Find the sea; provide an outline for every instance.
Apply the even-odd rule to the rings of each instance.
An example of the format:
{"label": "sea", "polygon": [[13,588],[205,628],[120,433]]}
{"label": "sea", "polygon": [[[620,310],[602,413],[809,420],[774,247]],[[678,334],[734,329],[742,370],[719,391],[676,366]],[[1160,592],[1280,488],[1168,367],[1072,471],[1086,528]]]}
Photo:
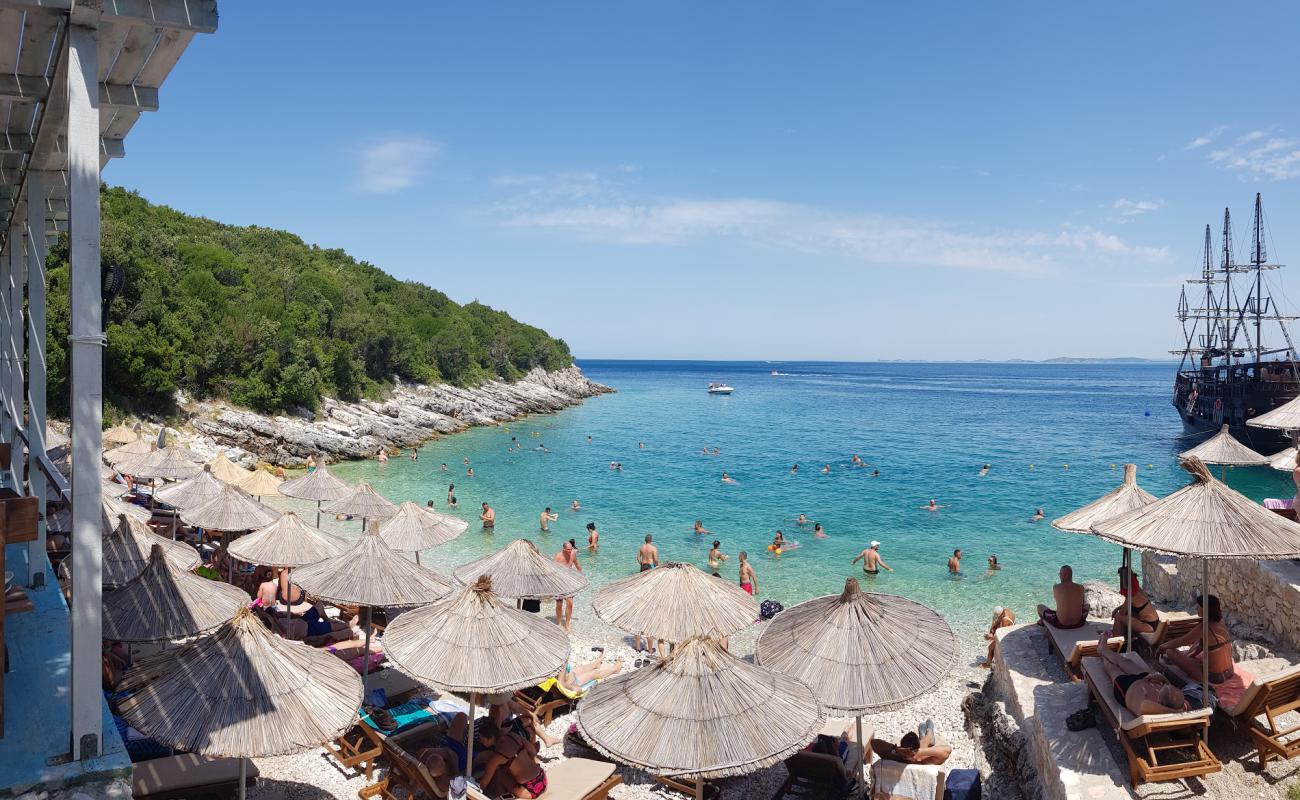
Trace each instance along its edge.
{"label": "sea", "polygon": [[[1088,535],[1056,531],[1049,521],[1108,492],[1121,481],[1125,461],[1139,465],[1139,485],[1160,496],[1188,483],[1175,455],[1201,441],[1185,435],[1170,402],[1175,364],[730,362],[580,360],[585,375],[618,390],[566,410],[432,440],[419,448],[418,458],[346,463],[330,468],[347,481],[367,480],[392,501],[426,502],[467,519],[470,529],[453,542],[421,554],[421,562],[444,573],[524,537],[549,556],[571,537],[580,545],[580,565],[596,587],[637,571],[636,550],[650,534],[663,561],[685,561],[707,569],[707,552],[715,539],[729,558],[720,574],[735,582],[739,551],[747,551],[758,577],[758,596],[786,605],[841,591],[847,577],[857,577],[868,591],[903,595],[934,607],[969,642],[987,627],[993,606],[1008,605],[1024,620],[1049,597],[1060,565],[1071,564],[1077,579],[1115,582],[1122,550]],[[1229,484],[1255,499],[1293,495],[1289,474],[1260,466],[1223,472]],[[875,539],[891,571],[869,577],[851,560]],[[484,501],[496,509],[496,528],[485,532],[477,519]],[[768,549],[777,530],[796,543],[777,555]],[[601,547],[587,551],[585,525],[597,524]],[[946,562],[958,547],[963,553],[961,574],[950,576]],[[539,516],[548,505],[560,518],[541,532]],[[705,392],[712,381],[735,387],[728,397]],[[329,523],[355,537],[359,523]],[[812,522],[822,523],[828,538],[813,538]],[[446,499],[451,484],[460,508],[449,510]],[[989,556],[996,555],[1001,569],[988,569]],[[692,532],[697,519],[709,533]]]}

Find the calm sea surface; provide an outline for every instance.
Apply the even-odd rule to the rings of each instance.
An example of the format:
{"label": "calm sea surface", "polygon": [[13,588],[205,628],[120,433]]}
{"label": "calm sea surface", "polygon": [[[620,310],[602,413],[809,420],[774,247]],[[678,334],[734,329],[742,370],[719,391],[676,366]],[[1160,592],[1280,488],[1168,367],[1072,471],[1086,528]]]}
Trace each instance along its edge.
{"label": "calm sea surface", "polygon": [[[1096,498],[1120,482],[1124,461],[1140,464],[1139,484],[1160,496],[1186,483],[1174,454],[1191,446],[1169,404],[1173,365],[904,364],[582,361],[586,375],[619,390],[569,410],[493,429],[478,429],[423,445],[416,463],[405,458],[338,465],[336,473],[350,481],[366,478],[391,500],[432,501],[442,510],[451,482],[470,530],[453,543],[423,554],[424,562],[443,572],[525,536],[551,555],[571,536],[584,544],[586,522],[595,521],[602,535],[598,553],[581,550],[581,565],[596,585],[633,572],[638,544],[651,532],[663,558],[704,566],[712,538],[731,556],[722,575],[735,580],[738,551],[747,550],[759,576],[759,596],[789,604],[841,590],[845,576],[865,576],[849,561],[875,538],[893,572],[863,580],[869,590],[901,594],[935,606],[957,628],[986,625],[992,606],[1004,603],[1024,616],[1049,594],[1059,564],[1073,564],[1077,578],[1113,580],[1121,550],[1085,535],[1062,533],[1030,518],[1040,506],[1049,520]],[[1228,483],[1254,497],[1292,495],[1288,474],[1256,467],[1229,472]],[[766,550],[777,528],[800,544],[778,558]],[[495,533],[483,533],[476,518],[483,500],[498,512]],[[830,538],[817,539],[794,522],[800,513],[823,524]],[[965,551],[963,576],[950,579],[945,563],[955,547]],[[548,504],[561,515],[550,533],[539,533],[538,515]],[[706,395],[707,382],[726,381],[737,389],[730,397]],[[992,574],[985,565],[994,552],[1004,567]],[[696,518],[712,533],[704,538],[691,533]],[[932,497],[945,507],[933,513],[920,508]],[[863,469],[850,465],[853,453],[870,463]],[[723,470],[735,477],[735,485],[720,482]],[[526,449],[507,452],[514,436]],[[700,455],[703,447],[720,449],[720,455]],[[466,477],[466,457],[476,473]],[[568,510],[575,497],[583,510]]]}

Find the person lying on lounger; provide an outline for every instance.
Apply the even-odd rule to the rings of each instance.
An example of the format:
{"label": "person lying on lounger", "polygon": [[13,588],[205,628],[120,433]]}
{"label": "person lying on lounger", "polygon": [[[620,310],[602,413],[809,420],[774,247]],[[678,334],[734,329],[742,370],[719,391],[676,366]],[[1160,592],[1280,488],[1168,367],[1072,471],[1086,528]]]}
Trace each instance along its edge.
{"label": "person lying on lounger", "polygon": [[[1153,632],[1159,621],[1159,614],[1148,595],[1142,590],[1130,568],[1123,566],[1118,571],[1122,595],[1128,596],[1131,592],[1132,614],[1132,631],[1137,632]],[[1127,636],[1128,614],[1128,603],[1126,602],[1113,612],[1113,623],[1112,636]]]}
{"label": "person lying on lounger", "polygon": [[1053,609],[1041,604],[1038,607],[1040,623],[1063,629],[1070,629],[1082,626],[1086,620],[1086,609],[1084,603],[1084,587],[1072,580],[1072,568],[1068,565],[1063,565],[1059,571],[1060,582],[1053,587],[1053,593],[1057,608]]}
{"label": "person lying on lounger", "polygon": [[927,720],[919,726],[918,732],[907,732],[897,745],[887,741],[878,739],[871,739],[871,751],[883,759],[897,762],[922,765],[943,765],[952,754],[952,746],[938,743],[935,735],[933,721]]}
{"label": "person lying on lounger", "polygon": [[605,664],[603,651],[597,658],[588,663],[575,666],[567,662],[564,669],[556,676],[561,689],[570,694],[579,694],[583,693],[600,681],[620,672],[623,665],[620,660]]}
{"label": "person lying on lounger", "polygon": [[468,717],[463,713],[457,713],[450,722],[439,746],[423,748],[415,756],[426,768],[433,780],[435,790],[443,797],[447,797],[452,779],[465,773],[467,752],[466,745],[468,730]]}
{"label": "person lying on lounger", "polygon": [[1104,634],[1098,641],[1098,651],[1105,673],[1111,681],[1111,690],[1116,700],[1136,716],[1177,713],[1188,710],[1188,704],[1181,690],[1175,686],[1162,674],[1156,671],[1142,669],[1108,648]]}

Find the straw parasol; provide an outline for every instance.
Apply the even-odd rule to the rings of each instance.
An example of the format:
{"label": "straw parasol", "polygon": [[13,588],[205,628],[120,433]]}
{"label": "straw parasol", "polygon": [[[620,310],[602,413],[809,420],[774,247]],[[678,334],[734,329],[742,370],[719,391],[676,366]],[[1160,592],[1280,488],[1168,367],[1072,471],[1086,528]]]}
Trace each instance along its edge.
{"label": "straw parasol", "polygon": [[246,608],[214,633],[141,661],[124,675],[117,707],[129,724],[159,742],[179,750],[212,757],[241,758],[240,797],[245,793],[244,758],[290,754],[316,748],[324,741],[332,741],[356,723],[363,690],[354,669],[333,654],[275,636]]}
{"label": "straw parasol", "polygon": [[[1092,534],[1093,525],[1155,502],[1157,498],[1139,487],[1136,482],[1137,466],[1133,464],[1124,464],[1124,482],[1116,489],[1087,505],[1052,521],[1052,527],[1067,532]],[[1125,646],[1131,650],[1132,634],[1132,591],[1124,591],[1127,608],[1126,614],[1128,630]],[[1131,549],[1125,547],[1123,553],[1123,566],[1131,571]]]}
{"label": "straw parasol", "polygon": [[203,633],[227,622],[251,600],[241,588],[223,582],[210,580],[178,568],[166,557],[162,544],[154,543],[151,549],[147,565],[139,575],[116,590],[105,595],[103,603],[103,639],[127,642],[158,641],[177,639]]}
{"label": "straw parasol", "polygon": [[214,458],[207,462],[207,466],[211,467],[215,477],[223,482],[236,484],[250,475],[253,471],[235,464],[228,459],[224,450]]}
{"label": "straw parasol", "polygon": [[256,469],[248,476],[237,482],[236,485],[251,495],[258,497],[275,496],[280,496],[279,486],[284,482],[265,469]]}
{"label": "straw parasol", "polygon": [[316,526],[320,527],[320,510],[322,502],[338,500],[351,494],[352,488],[327,470],[323,465],[301,476],[284,482],[279,488],[281,495],[297,499],[317,501],[317,515]]}
{"label": "straw parasol", "polygon": [[1246,426],[1278,430],[1291,431],[1300,430],[1300,396],[1280,406],[1255,418],[1247,420]]}
{"label": "straw parasol", "polygon": [[[404,671],[443,690],[470,694],[472,724],[477,696],[485,693],[506,692],[534,685],[564,670],[570,654],[570,644],[564,630],[529,613],[502,604],[492,592],[492,578],[482,575],[474,584],[435,604],[400,615],[385,631],[385,653]],[[467,769],[472,760],[472,730],[467,743]]]}
{"label": "straw parasol", "polygon": [[494,594],[499,597],[540,600],[572,597],[588,586],[588,579],[581,573],[542,555],[530,540],[520,539],[512,542],[499,551],[456,568],[453,573],[457,581],[465,585],[471,585],[481,576],[491,577]]}
{"label": "straw parasol", "polygon": [[178,570],[187,571],[199,565],[201,559],[197,551],[185,543],[169,540],[154,533],[145,525],[123,514],[116,517],[116,521],[111,527],[107,527],[102,542],[102,583],[107,588],[123,586],[138,576],[149,563],[149,556],[154,546],[160,546],[169,562]]}
{"label": "straw parasol", "polygon": [[1227,466],[1260,466],[1268,463],[1268,458],[1241,443],[1230,434],[1228,424],[1224,424],[1219,432],[1199,445],[1179,454],[1180,459],[1195,457],[1205,464],[1223,465],[1226,473]]}
{"label": "straw parasol", "polygon": [[198,474],[189,479],[160,488],[155,494],[156,500],[180,509],[196,508],[211,500],[221,493],[224,484],[217,479],[209,466],[204,465]]}
{"label": "straw parasol", "polygon": [[[116,498],[106,494],[102,499],[103,512],[105,520],[116,519],[120,514],[124,514],[142,523],[148,523],[152,517],[150,510],[139,505],[122,501],[120,498]],[[107,528],[112,523],[105,523]]]}
{"label": "straw parasol", "polygon": [[187,524],[205,529],[224,532],[254,530],[267,526],[280,517],[280,512],[255,500],[236,487],[226,484],[217,496],[200,506],[182,510],[181,517]]}
{"label": "straw parasol", "polygon": [[849,577],[841,594],[816,598],[791,607],[771,620],[757,642],[755,662],[796,678],[810,686],[824,709],[857,717],[858,743],[863,744],[861,716],[866,713],[895,710],[934,688],[953,670],[960,649],[954,633],[942,616],[926,606],[895,595],[862,592],[858,580]]}
{"label": "straw parasol", "polygon": [[166,447],[154,451],[144,458],[131,461],[134,476],[141,479],[154,479],[183,480],[193,477],[202,471],[202,466],[189,457],[188,452],[182,448]]}
{"label": "straw parasol", "polygon": [[676,643],[698,636],[725,635],[751,625],[758,616],[758,603],[753,597],[740,588],[685,563],[665,563],[659,567],[614,581],[596,591],[591,607],[597,616],[608,624],[627,632]]}
{"label": "straw parasol", "polygon": [[[1093,530],[1099,537],[1127,547],[1178,556],[1194,556],[1202,559],[1202,591],[1207,597],[1210,593],[1208,561],[1214,559],[1276,560],[1300,557],[1300,526],[1268,510],[1215,479],[1201,460],[1193,455],[1181,462],[1193,479],[1190,484],[1144,507],[1094,525]],[[1203,664],[1204,698],[1208,704],[1208,657]],[[1203,613],[1202,641],[1209,642],[1209,615]]]}
{"label": "straw parasol", "polygon": [[296,567],[319,562],[338,555],[348,548],[350,543],[305,524],[294,512],[288,512],[269,525],[243,537],[232,543],[228,549],[230,555],[246,563],[275,567]]}
{"label": "straw parasol", "polygon": [[[357,542],[339,555],[302,567],[295,573],[294,580],[305,592],[327,601],[369,607],[408,606],[432,603],[447,595],[453,587],[448,579],[407,559],[384,544],[379,536],[377,523],[373,522]],[[370,617],[367,613],[363,686],[369,673]]]}
{"label": "straw parasol", "polygon": [[323,506],[322,510],[328,513],[340,514],[362,518],[362,531],[366,530],[366,522],[371,519],[386,519],[397,513],[397,507],[373,489],[368,482],[362,481],[347,495]]}
{"label": "straw parasol", "polygon": [[130,488],[125,484],[117,482],[111,479],[105,479],[101,481],[103,493],[107,498],[119,499],[129,492]]}
{"label": "straw parasol", "polygon": [[380,523],[380,536],[391,548],[400,552],[414,552],[418,564],[420,551],[446,543],[456,538],[468,528],[468,523],[456,517],[440,513],[411,501],[401,503],[395,514]]}
{"label": "straw parasol", "polygon": [[154,443],[145,438],[141,438],[108,450],[104,454],[104,459],[109,463],[115,466],[122,462],[135,459],[141,456],[150,454],[154,449]]}
{"label": "straw parasol", "polygon": [[118,424],[106,430],[102,433],[102,442],[106,445],[123,445],[136,441],[141,438],[138,432],[133,428],[122,423]]}
{"label": "straw parasol", "polygon": [[794,677],[747,662],[723,650],[715,640],[698,636],[682,643],[672,655],[657,664],[605,680],[589,690],[577,709],[577,726],[585,740],[604,755],[661,776],[696,778],[697,798],[702,796],[704,779],[743,775],[776,764],[809,744],[827,719],[811,687]]}
{"label": "straw parasol", "polygon": [[1269,457],[1269,466],[1277,470],[1288,472],[1292,472],[1297,465],[1297,447],[1288,447],[1277,453]]}

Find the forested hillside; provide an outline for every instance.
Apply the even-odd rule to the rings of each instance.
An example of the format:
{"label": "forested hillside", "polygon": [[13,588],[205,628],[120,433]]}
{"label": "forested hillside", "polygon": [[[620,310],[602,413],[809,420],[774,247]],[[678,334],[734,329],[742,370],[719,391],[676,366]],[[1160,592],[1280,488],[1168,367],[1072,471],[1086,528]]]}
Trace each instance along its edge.
{"label": "forested hillside", "polygon": [[[105,379],[106,403],[118,410],[169,412],[177,389],[197,398],[218,397],[265,412],[298,407],[315,408],[323,395],[351,400],[380,394],[393,379],[472,385],[497,376],[512,379],[537,366],[555,370],[573,363],[566,343],[478,302],[461,306],[427,285],[397,279],[338,250],[309,245],[291,233],[259,227],[232,227],[149,203],[133,191],[106,187],[101,191],[103,262],[126,267],[126,287],[109,311]],[[48,353],[52,411],[67,413],[68,266],[64,247],[53,247],[50,260]]]}

